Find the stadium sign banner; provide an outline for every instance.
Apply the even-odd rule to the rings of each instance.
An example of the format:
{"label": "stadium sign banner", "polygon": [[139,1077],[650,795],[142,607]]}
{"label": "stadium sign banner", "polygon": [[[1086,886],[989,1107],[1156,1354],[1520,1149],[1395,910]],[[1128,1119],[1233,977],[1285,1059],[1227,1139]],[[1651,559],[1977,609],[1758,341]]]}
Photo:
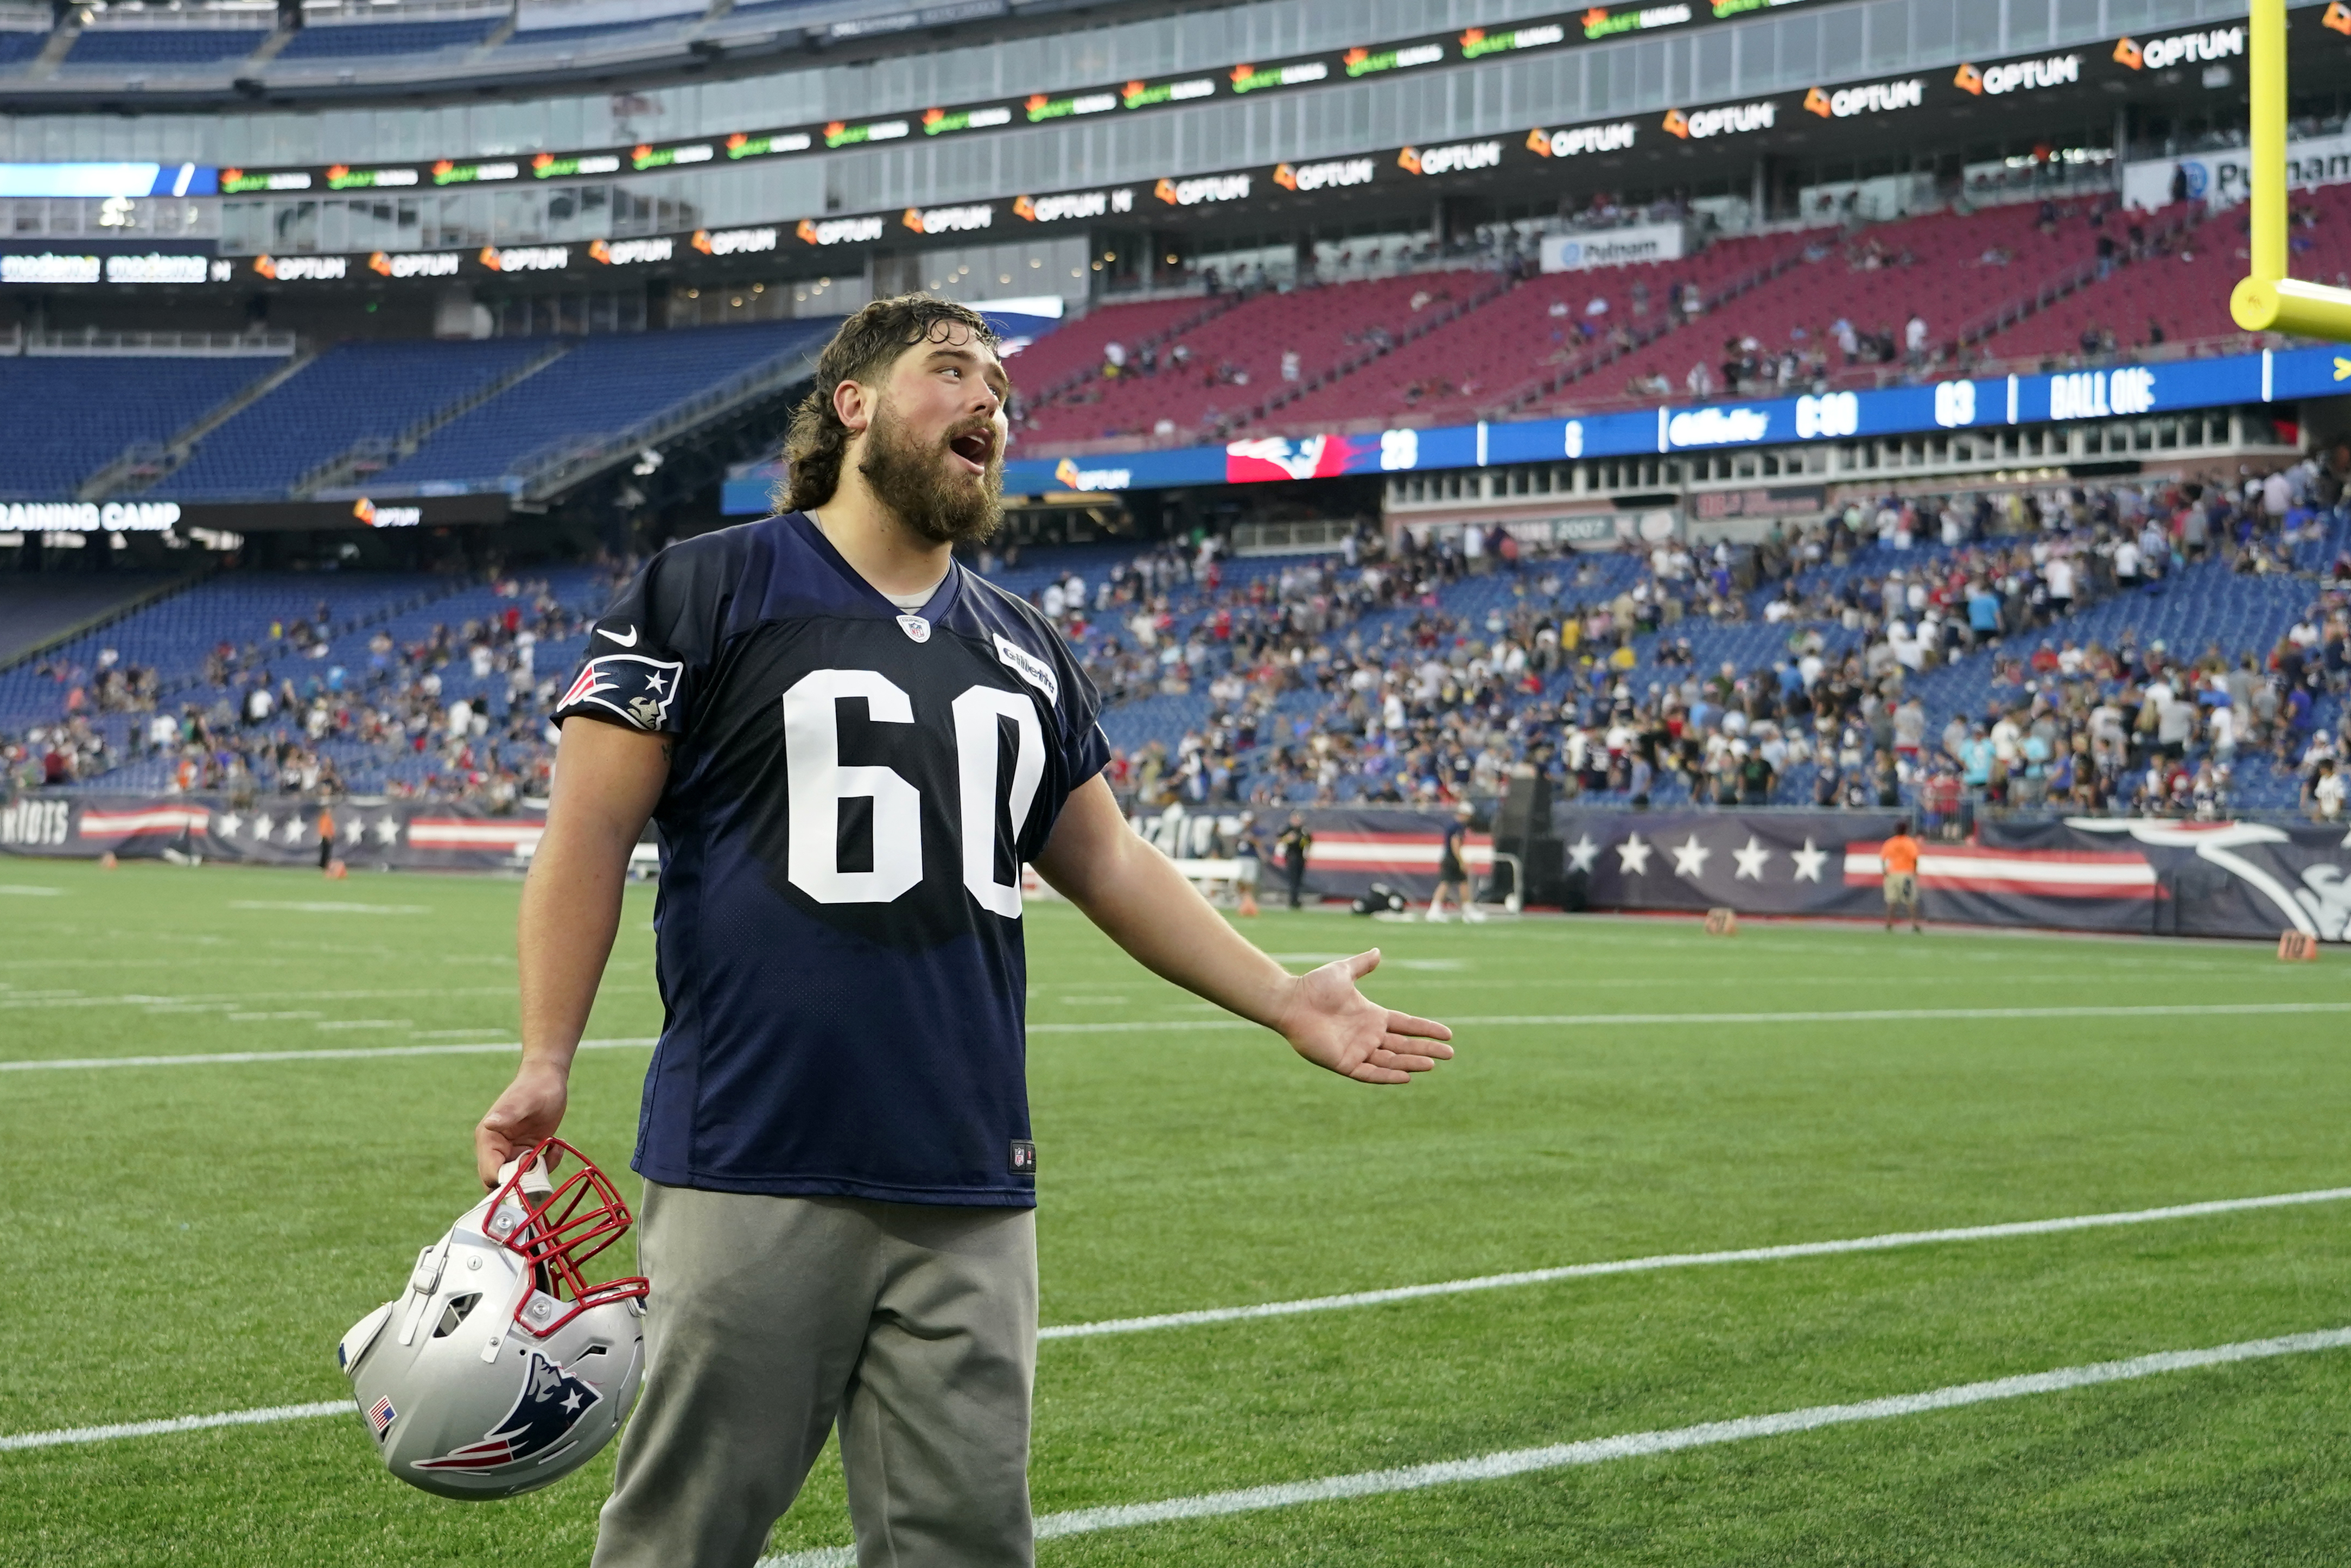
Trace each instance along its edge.
{"label": "stadium sign banner", "polygon": [[110,852],[120,858],[311,866],[318,864],[321,813],[334,821],[335,856],[352,869],[496,871],[526,864],[545,829],[544,814],[526,811],[496,816],[474,806],[434,801],[336,802],[327,805],[285,797],[264,797],[241,804],[216,795],[137,796],[57,794],[34,791],[0,804],[0,853],[61,859],[94,859]]}
{"label": "stadium sign banner", "polygon": [[1545,235],[1540,246],[1540,269],[1545,273],[1561,273],[1681,258],[1685,255],[1686,228],[1678,224],[1639,225],[1589,233]]}
{"label": "stadium sign banner", "polygon": [[[1093,116],[1120,119],[1221,99],[1254,98],[1323,85],[1375,79],[1510,55],[1549,54],[1619,37],[1674,32],[1730,21],[1758,8],[1825,5],[1828,0],[1693,0],[1689,3],[1603,5],[1495,26],[1474,26],[1315,53],[1236,62],[1227,67],[943,105],[880,116],[726,131],[697,137],[539,152],[532,156],[354,168],[347,164],[214,168],[191,164],[188,178],[225,195],[482,183],[516,185],[719,162],[755,162],[903,139],[952,140],[980,132]],[[843,39],[941,25],[934,12],[908,11],[831,24],[828,37]],[[110,186],[144,183],[133,194],[179,179],[178,165],[35,166],[135,171],[108,177]],[[1001,15],[1002,0],[967,0],[967,5],[933,10]]]}
{"label": "stadium sign banner", "polygon": [[[2146,819],[2071,818],[2035,823],[1986,822],[1966,841],[1924,841],[1918,873],[1926,919],[1971,925],[2272,940],[2289,929],[2335,943],[2351,936],[2351,847],[2342,829]],[[1571,807],[1559,815],[1566,871],[1582,881],[1589,907],[1690,913],[1728,906],[1742,914],[1882,917],[1884,869],[1877,851],[1897,820],[1893,812],[1676,811],[1580,810]]]}
{"label": "stadium sign banner", "polygon": [[[639,268],[668,274],[699,256],[833,257],[945,235],[1070,232],[1104,217],[1251,211],[1271,217],[1301,201],[1345,202],[1359,193],[1397,195],[1422,183],[1450,189],[1521,183],[1564,160],[1709,141],[1769,148],[1817,120],[1866,126],[1927,107],[1975,111],[1983,99],[2052,86],[2126,88],[2146,59],[2226,48],[2231,28],[2126,37],[2060,55],[1962,64],[1958,72],[1813,86],[1806,90],[1459,141],[1423,141],[1330,159],[1166,175],[1121,185],[1017,194],[950,205],[781,218],[746,227],[465,250],[226,257],[199,255],[105,257],[97,246],[0,256],[0,285],[150,284],[371,287],[389,282],[561,275],[566,281]],[[1332,78],[1322,63],[1250,66],[1167,89],[1131,81],[1121,91],[1029,97],[1010,109],[1000,105],[727,138],[721,151],[732,160],[904,140],[1021,120],[1030,122]],[[1540,39],[1573,31],[1551,22],[1489,35],[1478,29],[1374,55],[1351,50],[1332,57],[1355,77],[1451,57],[1553,46]],[[1542,245],[1546,270],[1598,267],[1682,255],[1680,236],[1634,228],[1552,238]],[[577,177],[605,169],[611,154],[538,154],[532,159],[434,164],[429,172],[436,186]],[[223,170],[222,192],[312,189],[311,172]],[[642,171],[715,160],[717,142],[629,149],[628,166]],[[418,171],[332,166],[318,173],[331,189],[404,185]],[[1677,26],[1693,19],[1690,7],[1666,5],[1618,13],[1597,7],[1573,19],[1584,31],[1630,15]],[[1705,435],[1721,423],[1698,419],[1674,445],[1729,444]],[[2351,162],[2319,150],[2304,161],[2317,180]],[[1746,0],[1724,0],[1717,14],[1753,8]]]}
{"label": "stadium sign banner", "polygon": [[505,523],[509,515],[508,497],[502,491],[454,496],[381,497],[362,497],[328,501],[225,503],[182,503],[176,509],[183,526],[240,533],[483,525]]}
{"label": "stadium sign banner", "polygon": [[[2188,199],[2203,201],[2213,209],[2231,207],[2250,199],[2250,149],[2234,148],[2128,163],[2123,169],[2122,190],[2126,205],[2152,212],[2172,202],[2176,190]],[[2288,141],[2284,165],[2288,186],[2301,190],[2351,182],[2351,134]]]}
{"label": "stadium sign banner", "polygon": [[[1747,402],[1654,407],[1558,419],[1294,437],[1258,437],[1213,447],[1132,452],[1084,462],[1124,472],[1123,489],[1448,469],[1970,430],[2042,423],[2132,418],[2210,408],[2279,402],[2351,392],[2351,361],[2340,349],[2322,348],[2081,371]],[[1041,456],[1007,462],[1004,486],[1009,493],[1038,494],[1073,487],[1054,476],[1072,460]]]}

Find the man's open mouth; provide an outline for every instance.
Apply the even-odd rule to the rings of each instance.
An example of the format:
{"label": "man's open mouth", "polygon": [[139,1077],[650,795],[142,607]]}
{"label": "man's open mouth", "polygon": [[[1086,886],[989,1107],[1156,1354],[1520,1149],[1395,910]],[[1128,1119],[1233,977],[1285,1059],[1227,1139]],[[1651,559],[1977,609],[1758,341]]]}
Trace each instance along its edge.
{"label": "man's open mouth", "polygon": [[952,438],[948,444],[951,452],[969,466],[976,473],[984,473],[994,451],[993,434],[983,432],[971,432]]}

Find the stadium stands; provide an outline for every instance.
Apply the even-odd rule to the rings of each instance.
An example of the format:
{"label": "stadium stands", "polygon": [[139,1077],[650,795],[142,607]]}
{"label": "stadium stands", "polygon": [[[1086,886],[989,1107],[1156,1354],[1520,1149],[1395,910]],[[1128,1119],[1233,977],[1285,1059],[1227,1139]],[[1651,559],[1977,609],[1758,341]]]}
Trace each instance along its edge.
{"label": "stadium stands", "polygon": [[155,497],[185,500],[283,497],[307,473],[366,439],[384,441],[518,370],[560,344],[545,340],[510,339],[471,343],[355,342],[331,348],[206,435],[189,461],[145,493]]}
{"label": "stadium stands", "polygon": [[83,30],[65,59],[66,68],[117,68],[125,65],[201,66],[248,57],[270,37],[267,31],[191,27],[146,29],[113,26]]}
{"label": "stadium stands", "polygon": [[1119,434],[1191,432],[1219,425],[1282,393],[1299,392],[1350,358],[1372,353],[1379,341],[1402,340],[1423,310],[1460,309],[1499,284],[1491,275],[1471,271],[1447,271],[1257,296],[1174,337],[1158,353],[1155,369],[1088,384],[1082,393],[1030,412],[1029,434],[1039,443]]}
{"label": "stadium stands", "polygon": [[485,42],[498,25],[498,17],[483,17],[466,20],[436,22],[371,22],[362,25],[310,25],[296,35],[274,57],[279,62],[316,58],[422,53],[477,46]]}
{"label": "stadium stands", "polygon": [[[2095,743],[2102,703],[2135,713],[2158,674],[2191,660],[2207,716],[2233,667],[2251,658],[2236,705],[2270,726],[2217,756],[2209,716],[2198,725],[2168,810],[2294,810],[2308,737],[2340,732],[2351,654],[2351,509],[2304,464],[2282,515],[2251,490],[2054,490],[2006,511],[1968,495],[1914,498],[1916,548],[1884,542],[1901,500],[1771,540],[1756,552],[1679,549],[1472,560],[1450,544],[1350,567],[1339,555],[1228,559],[1113,545],[1031,551],[1013,564],[983,562],[998,582],[1060,612],[1063,627],[1103,695],[1116,782],[1141,802],[1271,807],[1322,800],[1438,800],[1491,791],[1502,768],[1524,757],[1549,758],[1597,801],[1709,801],[1750,747],[1773,760],[1771,804],[1918,804],[1949,733],[2011,719],[2016,745],[2081,743],[2080,768],[2014,784],[1973,779],[1969,799],[2032,807],[2055,788],[2069,810],[2143,810],[2147,758]],[[42,736],[17,764],[61,746],[79,753],[86,787],[159,789],[175,779],[326,779],[337,788],[509,798],[545,774],[542,713],[614,580],[607,570],[551,570],[537,584],[231,573],[0,675],[0,737]],[[2210,548],[2133,577],[2120,557],[2149,512],[2179,519],[2198,511]],[[130,769],[154,707],[216,720],[189,774],[185,748],[167,747]],[[1896,718],[1875,693],[1896,672],[1917,712],[1923,764],[1892,778]],[[228,726],[256,683],[300,713],[301,729]],[[2077,610],[2051,606],[2049,559],[2074,561]],[[1913,583],[1938,607],[1920,622],[1900,601]],[[2299,715],[2292,699],[2304,667],[2314,701]],[[1989,593],[1994,632],[1966,629]]]}
{"label": "stadium stands", "polygon": [[120,571],[45,574],[0,578],[0,662],[15,659],[54,638],[169,585],[175,580],[169,574]]}
{"label": "stadium stands", "polygon": [[[2243,210],[2189,217],[2176,206],[2140,220],[2157,236],[2137,260],[2117,267],[2105,278],[1997,335],[1986,344],[1988,352],[2014,362],[2042,359],[2079,360],[2124,352],[2240,351],[2252,341],[2232,321],[2227,305],[2230,290],[2250,266]],[[2351,235],[2351,188],[2333,185],[2295,200],[2299,218],[2291,238],[2292,267],[2298,275],[2335,282],[2346,266],[2345,236]]]}
{"label": "stadium stands", "polygon": [[[1024,436],[1034,448],[1119,436],[1194,441],[1272,402],[1256,424],[1266,429],[1327,428],[1362,422],[1458,423],[1519,411],[1574,411],[1629,401],[1730,395],[1733,368],[1743,390],[1773,396],[1789,384],[1856,385],[1946,362],[1958,335],[2069,285],[2095,267],[2100,234],[2120,238],[2131,221],[2103,198],[1923,214],[1844,232],[1830,229],[1722,238],[1680,261],[1531,277],[1508,285],[1486,270],[1466,269],[1262,294],[1185,329],[1168,332],[1164,315],[1064,328],[1046,374],[1030,374],[1031,384],[1060,392],[1028,408]],[[1118,373],[1069,382],[1112,341],[1140,340],[1155,328],[1169,339]],[[2018,326],[1980,350],[1996,355],[2029,340]],[[2066,298],[2097,309],[2095,287]],[[2147,221],[2158,232],[2181,220],[2174,214]],[[1700,314],[1682,307],[1692,289],[1706,308]],[[2032,345],[2055,328],[2032,326]],[[1165,310],[1165,302],[1117,311]]]}
{"label": "stadium stands", "polygon": [[1189,294],[1176,298],[1100,306],[1080,319],[1066,322],[1022,351],[1011,367],[1023,407],[1031,413],[1096,377],[1107,362],[1106,350],[1115,342],[1123,356],[1157,348],[1186,326],[1230,308],[1236,301],[1229,297],[1202,297]]}
{"label": "stadium stands", "polygon": [[829,338],[838,320],[823,319],[588,339],[541,372],[464,414],[434,434],[419,452],[371,481],[384,494],[415,485],[493,486],[531,463],[632,428],[760,365],[814,350]]}
{"label": "stadium stands", "polygon": [[283,367],[279,359],[155,357],[0,357],[0,406],[8,409],[8,439],[0,443],[0,499],[58,500],[71,497],[78,485],[138,442],[162,442],[243,389]]}
{"label": "stadium stands", "polygon": [[[1803,241],[1785,236],[1725,239],[1682,261],[1530,277],[1509,293],[1278,412],[1279,423],[1340,424],[1357,420],[1424,423],[1473,421],[1483,411],[1516,408],[1534,397],[1546,382],[1576,378],[1612,350],[1611,334],[1620,328],[1637,340],[1677,326],[1676,301],[1691,287],[1707,302],[1744,280],[1764,277],[1801,251]],[[1605,302],[1606,310],[1592,312],[1594,301]]]}

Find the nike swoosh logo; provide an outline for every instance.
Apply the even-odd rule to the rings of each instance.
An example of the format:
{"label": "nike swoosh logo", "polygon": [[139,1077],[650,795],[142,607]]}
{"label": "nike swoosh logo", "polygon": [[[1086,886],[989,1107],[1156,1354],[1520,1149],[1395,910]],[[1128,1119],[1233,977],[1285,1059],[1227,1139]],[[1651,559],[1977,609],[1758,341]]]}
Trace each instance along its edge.
{"label": "nike swoosh logo", "polygon": [[604,628],[599,627],[596,633],[608,638],[623,647],[633,647],[638,642],[638,630],[632,627],[625,637],[619,633]]}

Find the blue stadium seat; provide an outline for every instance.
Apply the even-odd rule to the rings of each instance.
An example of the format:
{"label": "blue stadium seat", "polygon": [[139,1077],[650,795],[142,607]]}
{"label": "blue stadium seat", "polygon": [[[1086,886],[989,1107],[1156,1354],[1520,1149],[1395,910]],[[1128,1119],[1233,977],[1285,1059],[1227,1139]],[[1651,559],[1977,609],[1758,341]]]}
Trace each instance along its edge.
{"label": "blue stadium seat", "polygon": [[0,406],[8,409],[7,438],[0,443],[0,499],[68,500],[82,479],[112,461],[134,442],[165,440],[229,397],[283,366],[277,359],[168,357],[0,357]]}
{"label": "blue stadium seat", "polygon": [[373,480],[389,494],[411,485],[434,484],[494,487],[528,460],[628,429],[778,356],[814,349],[830,337],[838,320],[824,319],[590,338],[551,366],[461,417],[432,436],[414,455]]}
{"label": "blue stadium seat", "polygon": [[212,28],[94,28],[82,32],[65,60],[68,66],[198,65],[242,58],[251,55],[269,36],[268,32]]}
{"label": "blue stadium seat", "polygon": [[497,18],[486,17],[461,21],[423,22],[372,22],[362,25],[311,25],[299,33],[275,57],[280,61],[315,58],[421,53],[480,45],[497,26]]}
{"label": "blue stadium seat", "polygon": [[344,343],[330,349],[204,438],[191,460],[152,489],[155,497],[186,500],[281,497],[300,476],[367,437],[388,438],[520,367],[549,348],[547,340],[509,339],[462,343],[396,341]]}

